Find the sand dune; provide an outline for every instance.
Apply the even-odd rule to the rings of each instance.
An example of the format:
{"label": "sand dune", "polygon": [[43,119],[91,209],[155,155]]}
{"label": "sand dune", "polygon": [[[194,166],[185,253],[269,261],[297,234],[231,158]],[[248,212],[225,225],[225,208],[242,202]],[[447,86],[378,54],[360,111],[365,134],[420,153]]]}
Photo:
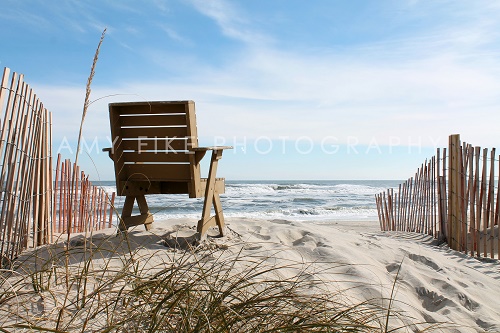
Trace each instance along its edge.
{"label": "sand dune", "polygon": [[[368,301],[386,308],[392,298],[391,313],[398,314],[391,318],[390,326],[394,328],[408,324],[404,331],[417,331],[427,328],[440,332],[500,332],[500,264],[494,260],[478,260],[453,251],[425,235],[411,233],[379,232],[377,221],[357,221],[307,222],[242,218],[227,219],[228,231],[225,237],[217,238],[215,230],[209,231],[209,236],[203,245],[224,256],[238,254],[239,258],[263,257],[269,265],[285,265],[289,263],[303,263],[304,271],[315,279],[321,279],[335,297],[342,297],[353,303]],[[152,267],[162,267],[175,261],[175,254],[196,244],[195,227],[196,221],[183,219],[165,221],[157,221],[151,231],[146,231],[141,227],[134,228],[128,235],[131,245],[126,244],[110,230],[94,233],[90,239],[78,234],[72,237],[71,243],[73,247],[83,246],[85,241],[97,244],[104,242],[116,250],[112,256],[104,255],[94,260],[94,266],[110,267],[122,264],[117,252],[136,250],[152,258],[148,263]],[[280,271],[282,280],[293,277],[300,270],[295,265]],[[84,259],[84,253],[72,256],[73,265]],[[63,248],[61,244],[50,248],[51,256]],[[48,256],[38,249],[38,258]],[[246,265],[242,259],[237,265]]]}
{"label": "sand dune", "polygon": [[[230,219],[228,224],[229,230],[234,232],[227,237],[211,240],[236,246],[244,243],[245,253],[268,251],[274,258],[315,263],[316,270],[322,271],[323,279],[336,282],[336,287],[342,290],[350,289],[345,292],[348,298],[360,300],[374,300],[391,297],[392,287],[395,282],[394,299],[394,308],[408,318],[408,323],[451,323],[445,328],[441,329],[445,332],[463,332],[500,331],[500,266],[498,261],[474,259],[452,250],[445,245],[439,245],[432,237],[413,233],[380,232],[376,221],[312,222],[303,222],[280,220]],[[169,224],[188,221],[174,221],[158,223],[156,230],[160,230]]]}

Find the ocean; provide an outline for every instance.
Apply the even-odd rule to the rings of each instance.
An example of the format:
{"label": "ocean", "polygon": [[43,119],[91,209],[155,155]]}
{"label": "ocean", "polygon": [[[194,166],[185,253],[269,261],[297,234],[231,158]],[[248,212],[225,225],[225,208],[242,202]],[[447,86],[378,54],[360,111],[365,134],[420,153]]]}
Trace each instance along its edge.
{"label": "ocean", "polygon": [[[254,218],[322,221],[343,220],[378,220],[374,195],[388,189],[397,187],[401,181],[389,180],[357,180],[301,181],[232,181],[226,180],[226,194],[220,195],[225,217],[243,217]],[[186,195],[148,195],[147,199],[150,210],[154,215],[156,220],[174,218],[194,218],[198,220],[201,216],[203,199],[191,199]],[[108,192],[115,191],[115,184],[113,180],[103,182],[93,182],[94,185],[101,186]],[[124,197],[116,197],[115,206],[121,210]]]}

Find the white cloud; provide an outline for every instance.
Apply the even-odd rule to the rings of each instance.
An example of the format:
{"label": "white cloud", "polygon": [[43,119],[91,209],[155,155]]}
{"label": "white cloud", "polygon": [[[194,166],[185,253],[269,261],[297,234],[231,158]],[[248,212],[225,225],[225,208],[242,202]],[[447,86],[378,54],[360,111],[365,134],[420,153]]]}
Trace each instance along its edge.
{"label": "white cloud", "polygon": [[[92,105],[85,124],[85,135],[104,137],[109,134],[107,103],[115,101],[136,100],[173,100],[192,99],[196,102],[199,133],[205,140],[220,136],[228,138],[288,137],[293,138],[308,136],[319,142],[325,137],[334,136],[343,144],[355,137],[360,144],[368,144],[374,140],[380,144],[391,144],[397,137],[401,145],[446,146],[448,134],[461,133],[464,140],[486,147],[498,145],[497,127],[500,121],[500,63],[497,31],[500,27],[497,8],[477,9],[450,9],[450,14],[432,25],[394,39],[386,39],[341,49],[334,45],[317,47],[314,52],[297,47],[293,50],[276,48],[269,42],[277,36],[264,36],[240,10],[222,1],[192,1],[194,6],[217,23],[225,35],[244,43],[241,52],[225,55],[224,62],[214,67],[194,56],[150,48],[144,50],[159,69],[166,60],[183,69],[183,76],[155,82],[145,76],[143,82],[124,83],[114,87],[93,87],[93,99],[114,94],[130,94],[105,98]],[[48,108],[55,113],[54,128],[56,138],[75,136],[78,129],[84,95],[84,88],[52,87],[41,87],[36,90]],[[165,31],[173,40],[186,41],[173,28],[163,25]],[[413,3],[413,8],[420,10],[430,3],[423,1]]]}
{"label": "white cloud", "polygon": [[210,1],[198,0],[190,0],[195,9],[208,17],[212,18],[218,25],[226,36],[236,39],[249,44],[260,44],[270,41],[269,37],[257,31],[251,24],[235,6],[233,2],[222,0],[214,0]]}

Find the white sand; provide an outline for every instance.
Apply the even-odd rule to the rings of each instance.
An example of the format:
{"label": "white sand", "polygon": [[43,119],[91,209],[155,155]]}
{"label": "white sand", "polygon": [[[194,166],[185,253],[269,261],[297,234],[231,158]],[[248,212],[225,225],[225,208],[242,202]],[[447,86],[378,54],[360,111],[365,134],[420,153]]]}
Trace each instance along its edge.
{"label": "white sand", "polygon": [[[441,330],[445,332],[463,332],[500,331],[500,265],[498,261],[480,261],[449,249],[446,245],[438,246],[433,238],[421,234],[380,232],[378,221],[299,222],[282,220],[263,220],[240,218],[227,220],[228,229],[237,233],[216,241],[234,245],[239,241],[246,243],[245,253],[268,251],[276,257],[291,260],[302,260],[327,269],[341,263],[348,264],[332,270],[327,278],[332,281],[343,281],[336,284],[341,290],[356,286],[347,292],[349,298],[364,300],[389,298],[400,264],[401,268],[396,283],[394,309],[402,310],[412,323],[427,322],[452,323]],[[156,232],[167,230],[173,225],[186,224],[191,226],[195,225],[195,221],[176,220],[156,223]]]}
{"label": "white sand", "polygon": [[[412,323],[448,323],[435,330],[441,332],[500,332],[500,263],[494,260],[480,261],[451,250],[445,245],[438,245],[431,237],[410,233],[385,233],[378,231],[378,221],[361,221],[305,222],[240,218],[227,219],[228,231],[227,236],[221,238],[209,237],[208,242],[224,253],[237,253],[241,251],[241,256],[266,255],[277,264],[291,262],[315,263],[311,266],[311,273],[331,283],[332,290],[346,290],[341,294],[354,303],[367,300],[386,304],[381,299],[390,299],[395,280],[393,311],[400,313],[401,320],[394,318],[391,326]],[[137,227],[129,232],[131,242],[146,252],[154,253],[157,264],[170,262],[172,250],[164,246],[164,239],[172,246],[177,242],[183,247],[192,242],[196,220],[181,219],[155,222],[152,231],[145,231],[143,227]],[[410,331],[426,328],[428,324],[411,325]],[[94,234],[95,240],[113,232],[107,231]],[[283,278],[296,273],[291,269]],[[112,242],[119,242],[119,237],[113,237]],[[212,230],[208,233],[213,236],[217,233]],[[74,237],[74,241],[82,238]]]}

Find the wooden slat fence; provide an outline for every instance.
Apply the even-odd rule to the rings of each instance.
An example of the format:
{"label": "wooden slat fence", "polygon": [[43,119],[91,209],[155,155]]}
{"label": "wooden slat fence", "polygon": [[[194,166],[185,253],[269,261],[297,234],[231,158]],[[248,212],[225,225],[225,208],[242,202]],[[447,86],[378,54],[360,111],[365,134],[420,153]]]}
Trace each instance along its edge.
{"label": "wooden slat fence", "polygon": [[438,238],[443,236],[444,227],[443,225],[444,221],[443,217],[445,206],[444,189],[442,185],[444,184],[444,179],[446,155],[446,149],[444,149],[444,157],[441,159],[441,150],[437,149],[437,154],[429,160],[425,161],[413,176],[399,186],[396,190],[392,188],[375,196],[381,230],[388,231],[396,231],[415,232],[428,234]]}
{"label": "wooden slat fence", "polygon": [[[102,229],[111,226],[115,193],[109,195],[89,182],[88,178],[82,171],[72,191],[74,197],[70,196],[71,173],[75,167],[67,160],[61,163],[59,155],[54,179],[52,164],[52,115],[43,105],[28,84],[24,82],[24,76],[5,68],[0,81],[0,172],[0,268],[9,267],[13,260],[28,246],[36,247],[54,241],[54,233],[63,232],[68,233]],[[72,205],[72,219],[68,219],[70,205]],[[74,221],[70,226],[69,220]]]}
{"label": "wooden slat fence", "polygon": [[0,172],[0,248],[1,259],[0,268],[7,265],[30,243],[34,246],[45,244],[51,240],[51,200],[52,192],[51,169],[51,115],[39,100],[31,88],[24,81],[23,75],[15,73],[10,74],[10,70],[5,68],[2,76],[0,90],[0,108],[3,112],[0,129],[0,159],[1,163]]}
{"label": "wooden slat fence", "polygon": [[[79,170],[79,167],[73,163],[68,159],[61,161],[60,153],[57,160],[54,187],[53,232],[70,234],[80,232],[99,230],[112,227],[113,210],[115,197],[115,191],[110,195],[100,188],[91,184],[84,172]],[[80,176],[72,183],[72,177],[73,173]],[[69,220],[69,214],[73,216]]]}
{"label": "wooden slat fence", "polygon": [[461,143],[459,135],[452,135],[449,140],[448,157],[445,148],[441,157],[439,148],[436,155],[420,167],[414,177],[399,185],[398,190],[390,189],[375,196],[381,230],[386,231],[400,231],[424,233],[445,240],[451,248],[474,256],[500,259],[500,239],[499,235],[500,209],[500,179],[499,175],[500,165],[495,148],[490,149],[475,147],[467,143]]}

